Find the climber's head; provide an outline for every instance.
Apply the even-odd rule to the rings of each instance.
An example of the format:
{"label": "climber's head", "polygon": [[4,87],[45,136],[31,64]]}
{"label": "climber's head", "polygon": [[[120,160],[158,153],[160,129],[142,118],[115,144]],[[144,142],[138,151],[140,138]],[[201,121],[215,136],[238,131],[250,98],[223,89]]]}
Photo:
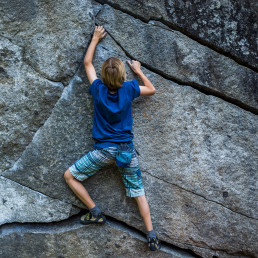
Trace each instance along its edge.
{"label": "climber's head", "polygon": [[105,85],[107,85],[110,90],[112,91],[116,90],[122,86],[122,84],[126,79],[126,75],[125,66],[123,62],[119,59],[114,57],[111,57],[104,62],[101,69],[101,76],[103,81]]}

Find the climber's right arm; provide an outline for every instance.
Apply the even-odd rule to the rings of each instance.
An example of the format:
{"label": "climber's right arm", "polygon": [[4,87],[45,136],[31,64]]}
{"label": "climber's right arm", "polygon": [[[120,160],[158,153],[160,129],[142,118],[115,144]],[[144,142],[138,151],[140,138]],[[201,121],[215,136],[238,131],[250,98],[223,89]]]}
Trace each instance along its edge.
{"label": "climber's right arm", "polygon": [[87,76],[90,83],[91,84],[97,77],[95,69],[92,62],[94,53],[97,45],[100,40],[107,34],[104,29],[103,26],[96,26],[95,29],[91,42],[87,50],[86,54],[84,58],[84,65]]}

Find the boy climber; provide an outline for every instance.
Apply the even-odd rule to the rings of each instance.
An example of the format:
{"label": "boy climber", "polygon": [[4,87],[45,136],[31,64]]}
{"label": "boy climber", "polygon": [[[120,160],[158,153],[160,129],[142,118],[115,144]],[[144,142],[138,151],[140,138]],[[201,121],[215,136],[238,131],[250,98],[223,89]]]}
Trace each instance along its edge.
{"label": "boy climber", "polygon": [[129,197],[134,197],[138,205],[140,213],[144,221],[147,231],[147,240],[151,251],[157,250],[160,246],[159,240],[153,230],[149,207],[145,195],[142,183],[141,174],[135,150],[132,141],[133,137],[132,128],[132,114],[131,105],[134,98],[141,96],[150,96],[155,94],[155,88],[141,70],[139,61],[126,61],[130,67],[142,80],[144,86],[139,86],[136,80],[125,82],[126,77],[125,66],[121,60],[113,57],[106,60],[103,64],[101,70],[101,75],[103,82],[97,77],[92,61],[96,46],[101,39],[105,37],[106,33],[102,26],[96,26],[92,39],[84,59],[84,64],[87,76],[91,85],[89,90],[94,100],[93,137],[95,141],[94,149],[77,161],[66,171],[64,175],[66,182],[79,199],[88,207],[89,212],[81,217],[81,224],[98,223],[105,223],[106,219],[103,213],[93,201],[85,188],[81,182],[89,177],[105,166],[116,162],[126,188],[126,195]]}

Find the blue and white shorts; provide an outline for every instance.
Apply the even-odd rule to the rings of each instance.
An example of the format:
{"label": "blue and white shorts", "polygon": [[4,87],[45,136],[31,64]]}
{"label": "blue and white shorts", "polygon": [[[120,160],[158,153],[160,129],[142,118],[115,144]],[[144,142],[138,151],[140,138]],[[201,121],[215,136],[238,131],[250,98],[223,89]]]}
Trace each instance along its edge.
{"label": "blue and white shorts", "polygon": [[[116,157],[117,147],[109,147],[101,149],[95,149],[89,152],[73,164],[69,169],[72,175],[79,181],[83,181],[94,174],[99,170],[107,165],[114,164]],[[123,168],[125,167],[117,167],[122,177],[126,190],[126,196],[131,197],[135,197],[140,196],[145,194],[142,182],[141,173],[139,166],[138,160],[136,154],[135,149],[133,149],[133,153],[131,161],[129,167]]]}

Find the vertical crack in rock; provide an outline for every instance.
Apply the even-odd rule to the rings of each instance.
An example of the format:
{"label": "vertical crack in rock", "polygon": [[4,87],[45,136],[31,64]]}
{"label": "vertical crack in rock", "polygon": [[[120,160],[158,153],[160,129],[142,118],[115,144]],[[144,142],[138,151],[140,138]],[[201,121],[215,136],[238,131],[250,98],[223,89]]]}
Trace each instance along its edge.
{"label": "vertical crack in rock", "polygon": [[204,199],[210,202],[216,203],[217,204],[235,213],[248,218],[251,219],[258,220],[257,218],[252,217],[240,212],[234,210],[226,206],[219,202],[209,199],[202,195],[190,190],[173,183],[163,179],[159,177],[154,175],[151,173],[147,171],[142,169],[142,171],[155,178],[157,178],[157,179],[174,186],[184,191],[188,192]]}
{"label": "vertical crack in rock", "polygon": [[[161,76],[166,79],[174,82],[182,86],[188,86],[193,88],[206,95],[211,95],[219,98],[227,102],[237,106],[256,115],[258,115],[258,109],[257,109],[242,102],[237,99],[233,98],[230,97],[218,91],[212,89],[204,85],[201,85],[195,82],[185,82],[165,73],[158,69],[154,68],[147,64],[141,61],[142,66],[151,71]],[[110,36],[129,58],[133,60],[137,60],[116,40],[110,31],[106,31],[108,32]]]}
{"label": "vertical crack in rock", "polygon": [[230,53],[225,51],[221,48],[192,34],[183,28],[176,25],[171,22],[168,22],[161,18],[156,17],[152,16],[147,19],[143,16],[137,15],[138,14],[132,12],[127,9],[123,8],[118,4],[113,3],[109,1],[97,0],[93,0],[103,5],[108,5],[116,10],[118,10],[135,18],[147,24],[152,21],[156,21],[159,22],[170,29],[177,31],[183,34],[189,38],[206,47],[220,54],[233,60],[240,65],[244,66],[256,72],[258,72],[258,68],[242,60],[238,57]]}
{"label": "vertical crack in rock", "polygon": [[103,4],[101,4],[97,1],[92,1],[98,3],[102,6],[96,11],[96,12],[94,16],[94,17],[96,21],[96,18],[103,8]]}

